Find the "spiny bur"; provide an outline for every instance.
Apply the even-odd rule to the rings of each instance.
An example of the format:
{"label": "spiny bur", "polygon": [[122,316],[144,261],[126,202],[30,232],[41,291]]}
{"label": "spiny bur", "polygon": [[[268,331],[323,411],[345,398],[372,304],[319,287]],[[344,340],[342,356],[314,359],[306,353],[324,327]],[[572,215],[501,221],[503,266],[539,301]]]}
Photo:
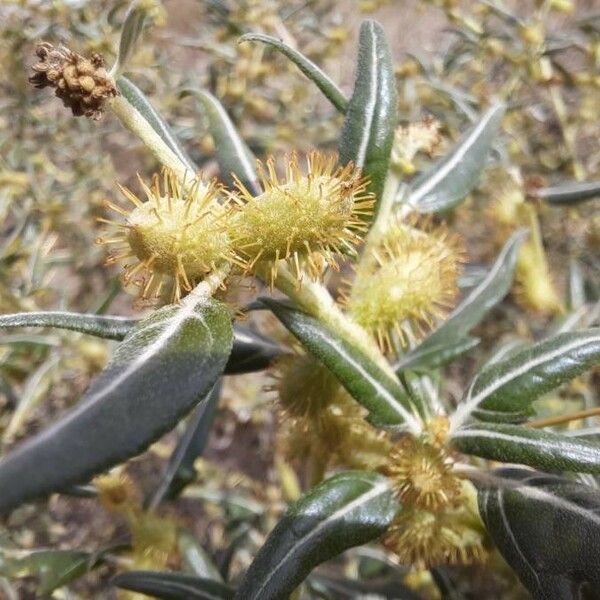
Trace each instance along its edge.
{"label": "spiny bur", "polygon": [[416,335],[422,334],[423,330],[445,314],[452,305],[458,291],[457,281],[464,258],[461,240],[441,226],[427,230],[417,228],[414,223],[401,222],[397,217],[381,238],[355,268],[355,278],[342,293],[341,300],[354,320],[373,334],[384,351],[393,351],[396,345],[393,340],[394,332],[403,343],[406,331]]}
{"label": "spiny bur", "polygon": [[142,200],[126,188],[120,188],[124,196],[133,206],[131,212],[107,200],[106,206],[124,217],[124,222],[98,219],[116,231],[110,237],[98,238],[97,243],[115,246],[115,252],[108,257],[107,263],[124,262],[124,267],[122,278],[125,284],[132,283],[138,287],[140,298],[145,301],[160,298],[165,284],[171,284],[171,300],[176,302],[219,265],[228,261],[235,262],[236,258],[225,224],[229,212],[227,207],[217,203],[218,187],[214,181],[206,185],[198,178],[186,186],[180,183],[172,171],[164,170],[162,178],[155,174],[149,188],[140,177],[140,183],[146,195],[146,202]]}
{"label": "spiny bur", "polygon": [[314,276],[318,276],[326,265],[337,268],[335,255],[355,254],[357,245],[362,241],[361,235],[366,231],[365,216],[371,215],[374,199],[366,190],[367,182],[352,164],[338,168],[336,154],[327,155],[313,151],[307,158],[305,172],[301,169],[297,155],[293,154],[285,159],[285,173],[282,179],[277,174],[273,158],[268,159],[265,166],[259,162],[259,171],[263,192],[256,197],[238,180],[236,185],[239,192],[232,197],[239,210],[232,222],[236,239],[236,249],[246,262],[246,272],[250,273],[267,265],[272,285],[276,276],[277,262],[290,259],[300,280],[303,266]]}

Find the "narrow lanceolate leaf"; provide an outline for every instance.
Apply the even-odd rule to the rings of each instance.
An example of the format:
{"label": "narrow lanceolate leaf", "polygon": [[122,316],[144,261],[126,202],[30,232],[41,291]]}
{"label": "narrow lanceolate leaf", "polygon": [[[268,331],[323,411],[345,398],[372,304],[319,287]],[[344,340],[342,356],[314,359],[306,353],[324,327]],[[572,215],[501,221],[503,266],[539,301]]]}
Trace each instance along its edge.
{"label": "narrow lanceolate leaf", "polygon": [[148,16],[147,4],[135,1],[131,3],[126,15],[121,33],[117,58],[114,66],[110,74],[115,77],[121,74],[125,68],[127,63],[134,51],[135,46],[141,35]]}
{"label": "narrow lanceolate leaf", "polygon": [[506,359],[491,365],[476,375],[465,399],[451,419],[454,428],[459,427],[475,409],[480,408],[487,411],[531,414],[531,403],[538,397],[580,374],[600,362],[600,328],[561,333],[518,352]]}
{"label": "narrow lanceolate leaf", "polygon": [[439,368],[451,362],[460,356],[478,346],[480,342],[479,338],[468,336],[454,341],[448,341],[435,345],[421,346],[409,352],[405,355],[394,365],[394,369],[399,373],[405,370],[429,370]]}
{"label": "narrow lanceolate leaf", "polygon": [[183,568],[192,574],[198,577],[223,582],[222,575],[212,559],[207,552],[193,535],[184,531],[178,537],[178,548],[182,563]]}
{"label": "narrow lanceolate leaf", "polygon": [[420,426],[412,412],[408,397],[398,382],[389,375],[361,350],[352,345],[315,318],[287,304],[265,297],[262,301],[297,339],[301,342],[305,349],[322,362],[337,378],[353,398],[369,410],[369,419],[374,425],[382,427],[396,427],[404,425],[414,432],[419,432]]}
{"label": "narrow lanceolate leaf", "polygon": [[165,600],[232,600],[234,596],[234,591],[223,583],[213,580],[180,573],[172,572],[132,571],[117,575],[112,580],[112,584],[118,587]]}
{"label": "narrow lanceolate leaf", "polygon": [[435,353],[436,349],[445,348],[460,347],[461,342],[467,343],[469,331],[482,320],[487,313],[505,297],[511,287],[520,248],[526,234],[524,231],[518,231],[510,238],[503,248],[487,276],[457,307],[443,323],[416,348],[407,354],[400,362],[395,365],[396,370],[400,369],[403,363],[417,358],[422,355],[428,356],[428,351]]}
{"label": "narrow lanceolate leaf", "polygon": [[234,325],[234,331],[233,348],[224,373],[230,375],[240,374],[258,371],[265,369],[270,366],[275,359],[287,353],[288,351],[271,339],[246,327]]}
{"label": "narrow lanceolate leaf", "polygon": [[591,182],[570,182],[553,187],[543,188],[535,191],[534,196],[554,205],[565,205],[576,204],[588,200],[596,199],[600,198],[600,181],[593,181]]}
{"label": "narrow lanceolate leaf", "polygon": [[126,77],[122,76],[116,80],[117,86],[122,95],[136,110],[141,116],[161,138],[165,143],[191,172],[195,173],[198,169],[182,147],[169,126],[162,117],[150,103],[145,94]]}
{"label": "narrow lanceolate leaf", "polygon": [[70,330],[88,334],[107,339],[122,340],[138,320],[116,316],[106,316],[57,311],[41,312],[18,313],[0,316],[0,328],[25,327],[50,327]]}
{"label": "narrow lanceolate leaf", "polygon": [[339,145],[340,163],[345,164],[351,162],[362,169],[363,173],[370,181],[370,189],[380,201],[388,168],[397,120],[397,96],[392,58],[383,30],[377,22],[369,20],[362,24],[360,32],[357,73],[353,94],[349,103]]}
{"label": "narrow lanceolate leaf", "polygon": [[348,105],[348,101],[343,93],[330,77],[311,61],[301,53],[278,39],[270,36],[258,33],[251,33],[243,36],[239,39],[239,43],[256,41],[266,44],[278,50],[298,67],[302,73],[308,77],[319,89],[337,110],[342,113],[346,112]]}
{"label": "narrow lanceolate leaf", "polygon": [[[49,327],[70,330],[93,335],[104,339],[122,340],[140,320],[117,316],[88,314],[54,311],[42,312],[18,313],[0,316],[0,328],[25,327]],[[266,368],[278,357],[286,353],[285,349],[269,338],[246,327],[235,325],[232,351],[225,369],[225,374],[240,374],[262,370]]]}
{"label": "narrow lanceolate leaf", "polygon": [[218,161],[221,173],[221,179],[230,186],[232,182],[231,173],[236,175],[239,179],[252,193],[257,194],[261,191],[258,184],[258,178],[255,170],[256,158],[252,153],[240,136],[235,126],[219,100],[207,91],[195,89],[184,90],[183,95],[192,95],[200,101],[208,121],[210,133],[214,141]]}
{"label": "narrow lanceolate leaf", "polygon": [[501,462],[523,464],[551,472],[566,471],[593,473],[600,473],[600,444],[589,441],[516,425],[489,423],[480,423],[457,431],[452,438],[452,445],[461,452]]}
{"label": "narrow lanceolate leaf", "polygon": [[23,503],[78,483],[86,482],[91,477],[141,452],[178,422],[202,398],[209,392],[224,369],[232,344],[232,330],[229,312],[222,303],[190,294],[181,306],[166,306],[139,322],[118,347],[112,360],[91,385],[84,397],[75,408],[56,423],[19,446],[0,461],[0,514],[5,514]]}
{"label": "narrow lanceolate leaf", "polygon": [[76,580],[97,566],[102,562],[102,555],[82,551],[47,549],[25,550],[4,548],[0,548],[0,576],[12,578],[33,577],[38,580],[37,592],[44,597],[48,596],[55,590]]}
{"label": "narrow lanceolate leaf", "polygon": [[[333,600],[363,600],[367,599],[378,600],[422,600],[423,597],[399,582],[400,578],[393,576],[358,579],[336,578],[316,573],[309,578],[307,584],[314,593],[314,598],[325,598]],[[454,598],[448,598],[443,600],[454,600]]]}
{"label": "narrow lanceolate leaf", "polygon": [[176,497],[195,477],[194,461],[204,452],[217,411],[221,388],[219,381],[194,411],[191,416],[185,432],[176,447],[161,480],[160,485],[153,496],[149,504],[149,508],[155,508],[166,498]]}
{"label": "narrow lanceolate leaf", "polygon": [[398,509],[388,479],[374,473],[352,471],[336,475],[311,490],[301,499],[291,507],[271,533],[244,577],[236,595],[238,600],[278,600],[287,597],[307,576],[313,568],[349,548],[367,543],[383,534],[391,523]]}
{"label": "narrow lanceolate leaf", "polygon": [[496,546],[536,600],[563,600],[579,597],[578,588],[584,582],[588,582],[588,589],[600,590],[600,564],[597,558],[600,553],[600,494],[598,490],[567,479],[524,469],[512,468],[496,470],[492,473],[498,483],[481,489],[479,493],[480,514]]}
{"label": "narrow lanceolate leaf", "polygon": [[498,104],[490,108],[472,128],[467,132],[450,152],[430,169],[422,174],[413,182],[408,200],[409,205],[421,213],[438,212],[450,209],[460,203],[474,189],[485,166],[488,155],[498,131],[505,109],[504,105]]}

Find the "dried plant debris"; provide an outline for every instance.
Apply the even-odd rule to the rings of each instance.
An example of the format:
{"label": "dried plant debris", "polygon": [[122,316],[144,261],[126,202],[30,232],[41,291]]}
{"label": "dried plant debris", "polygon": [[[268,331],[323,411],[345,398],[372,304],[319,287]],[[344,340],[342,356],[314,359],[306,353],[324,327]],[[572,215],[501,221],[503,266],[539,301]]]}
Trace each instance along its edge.
{"label": "dried plant debris", "polygon": [[63,101],[64,106],[70,108],[75,116],[86,116],[98,121],[102,117],[106,100],[120,95],[117,88],[106,70],[104,58],[96,52],[88,59],[62,46],[55,48],[51,43],[43,42],[36,47],[36,54],[40,61],[32,67],[36,73],[28,79],[37,88],[51,87],[55,89],[55,95]]}

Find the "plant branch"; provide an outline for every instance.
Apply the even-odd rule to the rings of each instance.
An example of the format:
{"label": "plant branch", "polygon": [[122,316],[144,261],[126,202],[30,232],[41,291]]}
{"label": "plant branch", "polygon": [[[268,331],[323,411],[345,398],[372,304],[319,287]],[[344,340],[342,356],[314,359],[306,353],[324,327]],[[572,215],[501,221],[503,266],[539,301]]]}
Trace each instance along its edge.
{"label": "plant branch", "polygon": [[525,426],[533,428],[542,428],[562,424],[592,416],[600,416],[600,406],[573,413],[531,421],[525,424]]}
{"label": "plant branch", "polygon": [[362,350],[379,366],[394,379],[398,379],[391,366],[374,341],[366,331],[344,314],[326,289],[321,283],[312,280],[306,275],[300,286],[295,275],[291,273],[285,264],[281,264],[278,268],[277,277],[275,281],[275,286],[293,300],[304,310],[331,328],[349,342]]}
{"label": "plant branch", "polygon": [[124,126],[132,133],[141,140],[159,162],[166,167],[174,172],[177,178],[182,182],[188,181],[190,186],[194,181],[194,174],[190,170],[169,147],[141,114],[124,97],[120,96],[111,101],[110,106],[114,113]]}

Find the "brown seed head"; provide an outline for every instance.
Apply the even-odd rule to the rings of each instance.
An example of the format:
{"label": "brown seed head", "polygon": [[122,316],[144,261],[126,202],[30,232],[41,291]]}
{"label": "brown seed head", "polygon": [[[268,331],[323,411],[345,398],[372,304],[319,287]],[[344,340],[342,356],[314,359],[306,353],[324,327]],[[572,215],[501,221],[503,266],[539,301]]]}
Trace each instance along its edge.
{"label": "brown seed head", "polygon": [[63,101],[64,106],[70,108],[75,116],[80,116],[84,115],[98,121],[103,113],[106,100],[120,95],[111,77],[107,73],[103,57],[98,54],[94,54],[88,59],[62,46],[57,48],[46,42],[41,42],[36,49],[36,54],[40,60],[32,68],[35,73],[28,80],[38,89],[49,87],[55,88],[55,95]]}

